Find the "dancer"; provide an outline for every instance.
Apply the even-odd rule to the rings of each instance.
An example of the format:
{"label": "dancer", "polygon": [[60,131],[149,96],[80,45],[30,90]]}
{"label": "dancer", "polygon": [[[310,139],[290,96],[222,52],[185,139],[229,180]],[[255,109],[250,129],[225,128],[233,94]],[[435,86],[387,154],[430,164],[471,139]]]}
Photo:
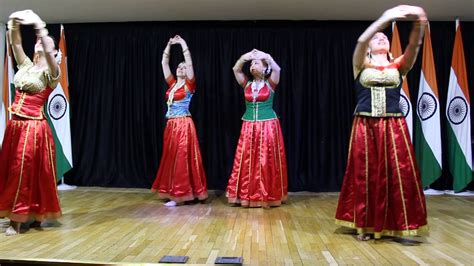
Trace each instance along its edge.
{"label": "dancer", "polygon": [[[234,161],[233,169],[228,184],[226,192],[229,203],[236,204],[246,207],[263,207],[278,206],[287,199],[288,182],[286,158],[283,137],[279,121],[272,107],[274,94],[280,78],[280,67],[269,54],[255,49],[241,56],[233,68],[234,74],[238,83],[244,90],[246,107],[246,111],[242,119],[243,123]],[[251,60],[250,70],[253,80],[249,80],[242,70],[243,64]]]}
{"label": "dancer", "polygon": [[[30,219],[35,219],[33,225],[38,226],[43,219],[55,219],[61,216],[60,204],[56,188],[55,146],[51,130],[43,112],[43,107],[49,96],[59,82],[60,70],[55,57],[58,53],[53,40],[48,34],[45,23],[31,9],[12,13],[8,22],[10,43],[12,48],[15,60],[18,65],[18,70],[14,78],[14,84],[16,89],[14,102],[9,108],[12,118],[7,125],[0,153],[0,217],[9,217],[10,225],[6,231],[6,236],[20,234],[20,225]],[[37,39],[34,49],[34,58],[32,62],[25,54],[22,45],[20,25],[33,25],[36,31]]]}
{"label": "dancer", "polygon": [[[159,169],[155,180],[152,186],[152,192],[155,192],[159,198],[170,199],[164,206],[171,207],[184,204],[187,201],[197,199],[204,201],[208,197],[205,172],[203,166],[198,140],[194,124],[189,111],[189,105],[196,87],[191,54],[185,40],[177,35],[170,39],[163,53],[162,62],[163,73],[169,88],[166,93],[168,109],[166,116],[168,120],[166,126],[164,133],[163,151]],[[184,55],[185,61],[179,64],[176,71],[176,79],[172,74],[169,67],[170,47],[174,44],[180,44]]]}
{"label": "dancer", "polygon": [[[400,236],[417,235],[427,230],[427,216],[425,200],[418,168],[405,119],[399,107],[400,91],[403,79],[415,62],[427,20],[424,10],[420,7],[401,5],[388,10],[359,37],[353,56],[353,65],[357,102],[350,142],[347,166],[336,213],[336,224],[357,229],[359,240],[369,240],[372,233],[376,239],[383,235],[390,236]],[[415,19],[410,36],[409,43],[403,55],[394,59],[390,55],[388,38],[381,31],[389,25],[391,21],[398,19]]]}

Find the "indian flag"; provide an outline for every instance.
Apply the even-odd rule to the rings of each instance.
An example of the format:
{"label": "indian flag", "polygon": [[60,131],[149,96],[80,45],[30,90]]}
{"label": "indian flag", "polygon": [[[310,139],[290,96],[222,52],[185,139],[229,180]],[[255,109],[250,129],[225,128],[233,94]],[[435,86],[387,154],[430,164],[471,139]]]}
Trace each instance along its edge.
{"label": "indian flag", "polygon": [[65,173],[71,169],[73,165],[72,156],[71,134],[70,129],[70,112],[69,114],[70,107],[69,102],[68,79],[66,45],[63,25],[61,25],[60,39],[59,44],[59,50],[62,54],[62,59],[59,66],[61,71],[61,78],[60,82],[54,91],[50,94],[46,108],[47,117],[53,132],[56,149],[56,165],[58,178],[62,178]]}
{"label": "indian flag", "polygon": [[[410,99],[410,94],[408,85],[406,77],[403,77],[403,81],[399,104],[402,111],[405,117],[409,131],[411,140],[412,139],[413,131],[413,124],[412,105]],[[396,22],[393,22],[392,27],[392,35],[391,48],[391,52],[394,58],[397,58],[403,54],[400,41],[399,34],[397,27]]]}
{"label": "indian flag", "polygon": [[447,100],[446,114],[448,121],[447,135],[448,143],[448,156],[449,168],[453,178],[453,188],[455,192],[459,192],[465,188],[472,180],[471,126],[470,109],[470,101],[464,52],[460,25],[458,20],[456,20],[456,32],[452,60],[451,66]]}
{"label": "indian flag", "polygon": [[429,23],[425,28],[422,64],[417,103],[417,118],[415,124],[415,147],[416,157],[419,164],[423,186],[426,187],[430,186],[435,180],[441,176],[442,170],[442,153],[441,138],[439,94],[437,84]]}
{"label": "indian flag", "polygon": [[[0,144],[3,140],[4,134],[8,120],[10,119],[10,115],[7,108],[11,105],[15,95],[15,89],[13,81],[14,75],[14,70],[12,60],[12,51],[10,47],[8,34],[6,34],[5,42],[6,52],[4,59],[3,80],[1,92],[0,115]],[[3,52],[3,48],[1,51]]]}

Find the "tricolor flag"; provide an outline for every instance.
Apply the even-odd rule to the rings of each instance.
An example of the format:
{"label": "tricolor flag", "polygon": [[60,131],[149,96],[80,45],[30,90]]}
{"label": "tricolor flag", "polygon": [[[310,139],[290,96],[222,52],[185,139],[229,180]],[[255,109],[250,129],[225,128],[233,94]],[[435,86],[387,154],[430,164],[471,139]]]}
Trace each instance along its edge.
{"label": "tricolor flag", "polygon": [[456,19],[456,32],[452,60],[451,66],[447,100],[446,114],[448,121],[447,135],[448,143],[448,156],[449,168],[453,178],[453,188],[455,192],[459,192],[465,188],[472,180],[471,128],[470,107],[470,101],[466,69],[460,24]]}
{"label": "tricolor flag", "polygon": [[439,96],[436,77],[433,53],[430,32],[429,23],[425,28],[425,32],[422,59],[422,67],[419,86],[417,105],[417,118],[415,122],[415,147],[416,157],[419,164],[423,186],[426,187],[430,186],[435,180],[441,176],[442,170],[442,155]]}
{"label": "tricolor flag", "polygon": [[[400,96],[400,100],[399,104],[402,111],[405,117],[406,121],[409,131],[411,140],[413,137],[413,124],[412,105],[410,99],[410,94],[408,85],[406,77],[403,77],[402,90]],[[393,22],[392,27],[392,35],[391,48],[391,52],[394,58],[397,58],[403,54],[401,44],[397,27],[396,22]]]}
{"label": "tricolor flag", "polygon": [[56,159],[57,177],[61,178],[65,173],[71,169],[73,165],[72,156],[71,133],[70,128],[70,116],[69,112],[70,108],[69,102],[68,79],[67,62],[66,45],[63,25],[61,25],[59,47],[58,51],[62,52],[62,58],[59,65],[61,72],[61,78],[60,82],[53,92],[50,94],[46,108],[47,117],[53,132],[56,149]]}
{"label": "tricolor flag", "polygon": [[14,69],[12,60],[13,56],[9,41],[9,37],[7,33],[6,35],[5,41],[6,53],[4,59],[3,79],[1,91],[1,100],[0,109],[1,107],[0,116],[0,144],[3,140],[4,134],[7,122],[11,118],[7,108],[11,105],[15,95],[15,89],[13,81],[14,77]]}

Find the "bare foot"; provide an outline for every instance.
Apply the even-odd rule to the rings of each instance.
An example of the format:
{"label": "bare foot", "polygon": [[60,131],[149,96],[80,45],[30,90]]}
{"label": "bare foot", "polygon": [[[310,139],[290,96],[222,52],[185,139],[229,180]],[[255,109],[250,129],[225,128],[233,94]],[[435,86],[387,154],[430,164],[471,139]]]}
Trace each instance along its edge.
{"label": "bare foot", "polygon": [[180,202],[170,201],[166,203],[165,202],[164,206],[169,207],[174,207],[184,205],[184,202]]}
{"label": "bare foot", "polygon": [[20,229],[21,223],[17,222],[10,221],[10,226],[6,229],[5,234],[7,236],[11,236],[20,234]]}
{"label": "bare foot", "polygon": [[18,232],[11,226],[10,226],[6,229],[5,234],[6,236],[10,236],[17,235],[20,233]]}
{"label": "bare foot", "polygon": [[366,241],[370,240],[370,236],[365,234],[358,234],[357,239],[359,241]]}

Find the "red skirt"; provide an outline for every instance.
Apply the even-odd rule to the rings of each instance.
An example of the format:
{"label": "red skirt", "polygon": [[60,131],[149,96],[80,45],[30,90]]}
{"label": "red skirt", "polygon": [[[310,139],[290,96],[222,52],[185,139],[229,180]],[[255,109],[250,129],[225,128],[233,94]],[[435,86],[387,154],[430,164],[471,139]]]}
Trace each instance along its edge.
{"label": "red skirt", "polygon": [[195,127],[191,117],[180,117],[178,118],[170,118],[167,123],[164,133],[164,139],[163,152],[158,172],[155,180],[152,186],[152,192],[154,192],[161,198],[169,199],[178,202],[182,202],[197,199],[203,200],[208,197],[205,173]]}
{"label": "red skirt", "polygon": [[253,122],[243,121],[241,132],[235,156],[232,172],[228,184],[226,192],[229,203],[239,203],[243,206],[248,207],[257,207],[278,206],[287,199],[288,191],[288,186],[287,167],[284,143],[280,124],[278,119]]}
{"label": "red skirt", "polygon": [[342,188],[340,193],[336,216],[336,224],[357,229],[358,233],[374,233],[375,238],[379,238],[383,235],[392,236],[402,236],[417,235],[427,231],[427,214],[424,194],[419,172],[405,119],[396,117],[384,118],[378,118],[355,116],[351,136],[348,161]]}
{"label": "red skirt", "polygon": [[40,221],[44,219],[54,219],[61,216],[61,211],[56,186],[55,146],[51,130],[46,120],[31,120],[20,118],[15,116],[8,122],[0,154],[0,217],[8,217],[11,221],[25,222],[30,218]]}

